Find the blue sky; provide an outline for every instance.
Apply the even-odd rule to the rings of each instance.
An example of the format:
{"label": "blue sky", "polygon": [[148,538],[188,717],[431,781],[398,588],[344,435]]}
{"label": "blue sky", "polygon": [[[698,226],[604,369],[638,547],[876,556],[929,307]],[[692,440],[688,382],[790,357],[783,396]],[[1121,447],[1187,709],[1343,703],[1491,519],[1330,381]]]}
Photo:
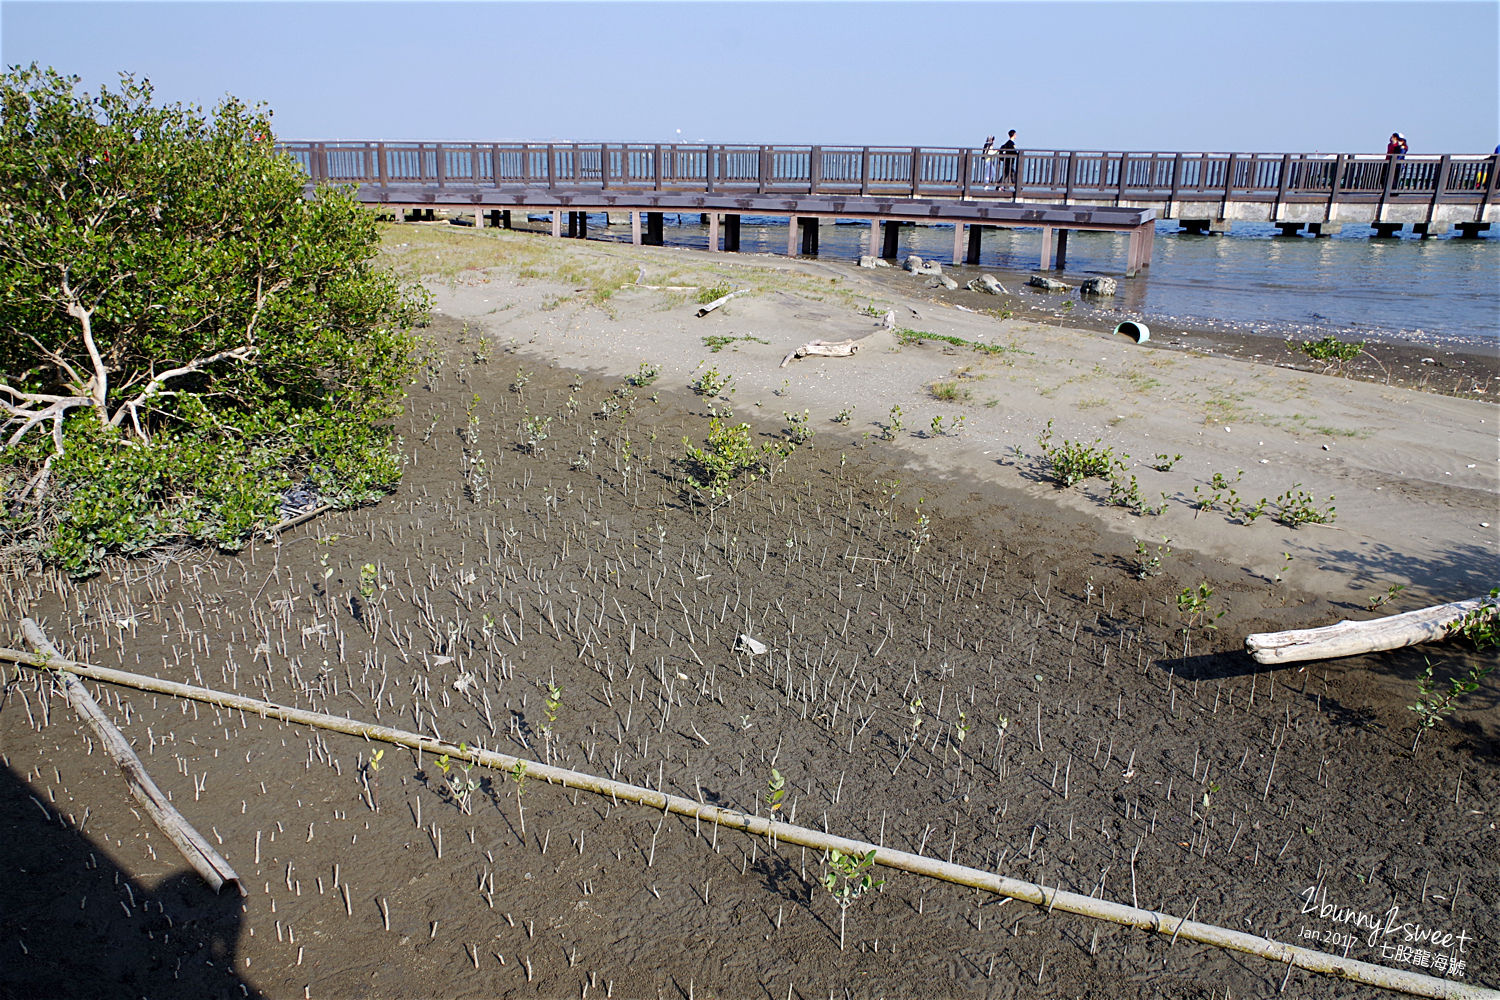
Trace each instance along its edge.
{"label": "blue sky", "polygon": [[663,141],[969,146],[1014,127],[1024,148],[1381,153],[1390,131],[1403,131],[1415,152],[1489,153],[1500,139],[1500,2],[1055,3],[755,3],[17,2],[0,0],[0,57],[7,66],[37,62],[82,77],[91,90],[127,71],[152,79],[159,100],[211,106],[226,93],[271,105],[282,138]]}

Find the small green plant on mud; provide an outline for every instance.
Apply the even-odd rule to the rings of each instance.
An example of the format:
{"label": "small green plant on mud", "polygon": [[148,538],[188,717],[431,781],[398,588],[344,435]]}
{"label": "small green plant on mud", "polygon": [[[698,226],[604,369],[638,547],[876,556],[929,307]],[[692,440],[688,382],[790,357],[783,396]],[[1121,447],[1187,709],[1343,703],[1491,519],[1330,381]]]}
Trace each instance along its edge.
{"label": "small green plant on mud", "polygon": [[1158,453],[1150,466],[1157,471],[1166,472],[1170,471],[1179,460],[1183,457],[1180,453],[1169,456],[1164,453]]}
{"label": "small green plant on mud", "polygon": [[1196,589],[1186,587],[1176,598],[1178,610],[1182,620],[1181,630],[1184,640],[1184,655],[1186,655],[1189,636],[1194,627],[1207,631],[1217,630],[1217,621],[1226,613],[1222,610],[1215,612],[1210,601],[1215,591],[1205,582],[1201,582]]}
{"label": "small green plant on mud", "polygon": [[908,716],[908,724],[910,728],[909,739],[910,744],[915,745],[919,731],[923,723],[920,712],[923,706],[920,696],[914,698],[907,706]]}
{"label": "small green plant on mud", "polygon": [[1193,487],[1194,501],[1198,509],[1194,516],[1206,510],[1212,510],[1227,496],[1227,506],[1231,513],[1239,509],[1238,498],[1236,487],[1243,475],[1243,470],[1238,470],[1233,480],[1228,479],[1223,473],[1214,472],[1206,490],[1201,483]]}
{"label": "small green plant on mud", "polygon": [[1144,540],[1135,539],[1135,560],[1133,568],[1134,574],[1139,580],[1161,575],[1164,559],[1173,553],[1169,546],[1170,538],[1164,538],[1162,544],[1155,546],[1154,553]]}
{"label": "small green plant on mud", "polygon": [[1210,782],[1201,794],[1200,801],[1202,811],[1206,814],[1212,803],[1212,797],[1220,790],[1220,785],[1216,782]]}
{"label": "small green plant on mud", "polygon": [[915,510],[916,516],[914,526],[907,530],[911,556],[915,557],[932,537],[930,529],[931,518],[922,511],[922,505],[926,498],[919,498]]}
{"label": "small green plant on mud", "polygon": [[549,429],[552,422],[552,417],[545,415],[533,415],[526,409],[521,431],[521,443],[528,454],[540,454],[542,444],[549,436]]}
{"label": "small green plant on mud", "polygon": [[[454,773],[454,766],[449,754],[443,754],[435,761],[447,780],[449,790],[460,810],[464,815],[472,814],[472,795],[481,787],[478,780],[471,775],[475,765],[465,757],[456,763],[458,773]],[[469,752],[466,743],[460,742],[460,750],[465,753]]]}
{"label": "small green plant on mud", "polygon": [[1449,634],[1460,636],[1468,640],[1480,651],[1500,646],[1500,589],[1492,588],[1483,604],[1447,625]]}
{"label": "small green plant on mud", "polygon": [[369,804],[372,811],[378,812],[380,803],[379,798],[379,775],[380,765],[386,750],[382,748],[376,750],[371,756],[365,767],[365,783],[368,795]]}
{"label": "small green plant on mud", "polygon": [[478,443],[480,425],[478,414],[478,409],[482,402],[481,395],[475,392],[466,407],[466,425],[464,433],[465,443],[472,446]]}
{"label": "small green plant on mud", "polygon": [[1274,516],[1277,521],[1289,527],[1297,527],[1304,523],[1328,524],[1336,519],[1336,510],[1333,504],[1335,497],[1330,494],[1326,509],[1319,507],[1312,496],[1301,488],[1301,484],[1294,484],[1288,490],[1278,496],[1275,501],[1278,509]]}
{"label": "small green plant on mud", "polygon": [[758,476],[760,469],[759,455],[751,442],[751,431],[748,423],[728,424],[715,415],[710,421],[705,447],[693,446],[690,437],[682,439],[686,450],[682,464],[685,468],[685,479],[693,490],[715,499],[726,496],[741,477],[747,477],[752,481]]}
{"label": "small green plant on mud", "polygon": [[763,344],[769,344],[768,340],[752,335],[735,336],[712,335],[701,337],[703,345],[712,353],[719,353],[723,348],[740,341],[753,342]]}
{"label": "small green plant on mud", "polygon": [[1372,596],[1367,603],[1368,610],[1374,611],[1396,598],[1400,593],[1406,589],[1406,585],[1396,584],[1389,584],[1385,593]]}
{"label": "small green plant on mud", "polygon": [[529,382],[534,372],[526,372],[524,368],[518,367],[515,377],[509,387],[510,391],[519,394],[523,393],[525,387]]}
{"label": "small green plant on mud", "polygon": [[899,477],[888,480],[877,480],[880,493],[881,503],[885,513],[894,523],[898,522],[899,518],[895,504],[901,492],[902,481]]}
{"label": "small green plant on mud", "polygon": [[846,916],[848,908],[866,893],[884,886],[884,880],[874,878],[873,871],[877,850],[873,848],[865,853],[845,853],[835,849],[830,849],[827,860],[828,870],[823,877],[823,886],[838,903],[840,910],[840,949],[844,949]]}
{"label": "small green plant on mud", "polygon": [[1158,516],[1167,510],[1167,500],[1165,494],[1160,494],[1160,503],[1156,505],[1147,504],[1140,492],[1137,477],[1132,474],[1127,481],[1124,477],[1125,466],[1118,461],[1109,476],[1109,502],[1113,505],[1123,507],[1135,514]]}
{"label": "small green plant on mud", "polygon": [[772,768],[767,783],[765,798],[765,803],[769,811],[774,814],[782,808],[785,795],[785,778],[776,768]]}
{"label": "small green plant on mud", "polygon": [[487,336],[481,335],[473,353],[473,360],[476,364],[480,364],[488,362],[492,354],[493,345]]}
{"label": "small green plant on mud", "polygon": [[696,376],[688,385],[691,390],[701,396],[717,396],[723,394],[733,381],[733,376],[725,375],[719,372],[716,367],[710,367]]}
{"label": "small green plant on mud", "polygon": [[[1414,751],[1423,732],[1434,727],[1455,710],[1460,699],[1478,690],[1485,678],[1495,670],[1496,662],[1492,657],[1486,661],[1472,664],[1464,673],[1448,678],[1445,691],[1433,676],[1433,667],[1430,660],[1417,683],[1418,692],[1416,701],[1407,708],[1418,716],[1418,728],[1412,744]],[[1487,602],[1446,625],[1449,635],[1466,637],[1480,651],[1500,646],[1500,590],[1491,589]]]}
{"label": "small green plant on mud", "polygon": [[373,599],[377,591],[378,569],[373,563],[366,563],[360,568],[359,585],[359,594],[367,602]]}
{"label": "small green plant on mud", "polygon": [[782,412],[787,424],[786,432],[788,438],[793,444],[800,445],[810,441],[816,432],[809,425],[810,413],[805,409],[800,415],[786,411]]}
{"label": "small green plant on mud", "polygon": [[886,441],[894,440],[903,428],[902,415],[902,407],[898,404],[894,404],[890,410],[887,423],[882,425],[880,437]]}
{"label": "small green plant on mud", "polygon": [[547,685],[547,694],[544,700],[544,708],[547,721],[542,731],[549,743],[553,736],[554,729],[562,704],[563,688],[550,681]]}
{"label": "small green plant on mud", "polygon": [[1118,461],[1111,448],[1102,446],[1102,439],[1096,439],[1092,445],[1064,440],[1061,445],[1053,445],[1052,440],[1052,421],[1049,420],[1038,442],[1049,467],[1051,477],[1064,489],[1091,478],[1108,478]]}
{"label": "small green plant on mud", "polygon": [[962,759],[964,744],[973,727],[968,721],[966,713],[960,710],[958,719],[954,724],[950,745],[960,760]]}
{"label": "small green plant on mud", "polygon": [[647,362],[641,362],[636,372],[625,379],[629,385],[639,388],[649,386],[660,376],[660,366]]}
{"label": "small green plant on mud", "polygon": [[1365,342],[1343,342],[1332,336],[1326,336],[1317,341],[1301,341],[1300,350],[1313,360],[1336,362],[1347,362],[1354,359],[1364,350]]}
{"label": "small green plant on mud", "polygon": [[525,832],[523,798],[526,790],[527,772],[527,766],[525,760],[518,760],[510,773],[511,778],[515,785],[520,833],[524,839]]}
{"label": "small green plant on mud", "polygon": [[847,404],[832,418],[835,423],[844,425],[848,425],[851,421],[855,406],[854,404]]}

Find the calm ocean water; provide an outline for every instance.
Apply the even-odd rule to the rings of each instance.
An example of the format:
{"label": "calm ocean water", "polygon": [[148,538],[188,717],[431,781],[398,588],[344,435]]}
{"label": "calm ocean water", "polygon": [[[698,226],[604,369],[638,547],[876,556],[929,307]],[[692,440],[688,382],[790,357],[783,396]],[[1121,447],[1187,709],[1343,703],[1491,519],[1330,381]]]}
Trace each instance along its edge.
{"label": "calm ocean water", "polygon": [[[1136,279],[1125,281],[1111,306],[1151,322],[1288,337],[1334,335],[1344,339],[1439,344],[1500,351],[1500,237],[1493,233],[1475,241],[1450,238],[1373,240],[1366,226],[1350,225],[1339,236],[1281,238],[1272,225],[1237,224],[1228,236],[1178,234],[1176,222],[1160,223],[1151,267]],[[1040,238],[1038,229],[987,229],[984,234],[979,267],[996,274],[1013,291],[1037,266]],[[1094,274],[1120,276],[1126,256],[1124,235],[1076,232],[1069,234],[1067,268],[1060,276],[1072,283]],[[787,229],[785,218],[745,216],[741,226],[741,253],[785,254]],[[829,224],[820,226],[819,258],[851,260],[865,252],[868,224]],[[902,229],[900,251],[946,261],[952,256],[952,227],[907,226]],[[666,219],[666,244],[706,248],[708,232],[695,215],[668,215]],[[590,238],[630,240],[629,224],[602,228],[602,216],[590,217]]]}

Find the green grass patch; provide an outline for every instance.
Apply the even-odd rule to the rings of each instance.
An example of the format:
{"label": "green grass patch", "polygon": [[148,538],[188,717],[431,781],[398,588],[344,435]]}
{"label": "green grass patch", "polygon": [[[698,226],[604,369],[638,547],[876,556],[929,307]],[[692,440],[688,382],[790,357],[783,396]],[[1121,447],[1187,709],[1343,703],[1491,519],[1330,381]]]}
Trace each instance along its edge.
{"label": "green grass patch", "polygon": [[904,328],[894,331],[894,336],[900,345],[920,346],[929,341],[941,342],[957,347],[969,349],[979,353],[995,356],[1011,352],[1018,353],[1029,353],[1013,346],[987,344],[968,341],[955,336],[935,334],[928,332]]}
{"label": "green grass patch", "polygon": [[753,342],[768,345],[769,341],[752,335],[734,336],[712,335],[701,337],[702,343],[713,353],[718,353],[724,348],[740,341]]}

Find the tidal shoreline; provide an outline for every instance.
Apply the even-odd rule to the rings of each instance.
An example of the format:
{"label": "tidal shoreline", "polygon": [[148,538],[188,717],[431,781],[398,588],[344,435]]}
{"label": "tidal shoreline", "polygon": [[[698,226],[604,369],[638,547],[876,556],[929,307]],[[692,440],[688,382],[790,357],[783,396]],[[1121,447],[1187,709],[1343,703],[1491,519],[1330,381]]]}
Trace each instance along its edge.
{"label": "tidal shoreline", "polygon": [[[1125,294],[1097,301],[1078,295],[1077,285],[1094,271],[1077,268],[1050,274],[1073,287],[1066,293],[1048,293],[1025,287],[1025,280],[1036,271],[1004,267],[943,264],[943,271],[960,282],[957,291],[945,291],[929,276],[913,276],[900,269],[898,261],[865,273],[901,292],[1002,316],[1007,313],[1092,331],[1111,332],[1123,319],[1147,324],[1151,331],[1150,349],[1173,348],[1450,395],[1492,400],[1500,389],[1500,346],[1479,339],[1415,332],[1403,337],[1382,329],[1348,329],[1322,324],[1289,324],[1261,321],[1208,321],[1129,308]],[[1364,350],[1353,360],[1331,364],[1314,360],[1299,348],[1302,341],[1316,341],[1330,335],[1347,343],[1364,342]],[[1001,300],[986,294],[969,292],[965,285],[980,274],[992,274],[1011,292]],[[790,258],[852,267],[855,262],[833,252],[818,257]],[[771,262],[788,259],[775,254],[748,253],[726,254],[725,258]],[[545,232],[546,226],[517,217],[516,231]],[[602,242],[620,245],[620,225],[613,225]],[[1132,280],[1151,281],[1150,274]]]}

